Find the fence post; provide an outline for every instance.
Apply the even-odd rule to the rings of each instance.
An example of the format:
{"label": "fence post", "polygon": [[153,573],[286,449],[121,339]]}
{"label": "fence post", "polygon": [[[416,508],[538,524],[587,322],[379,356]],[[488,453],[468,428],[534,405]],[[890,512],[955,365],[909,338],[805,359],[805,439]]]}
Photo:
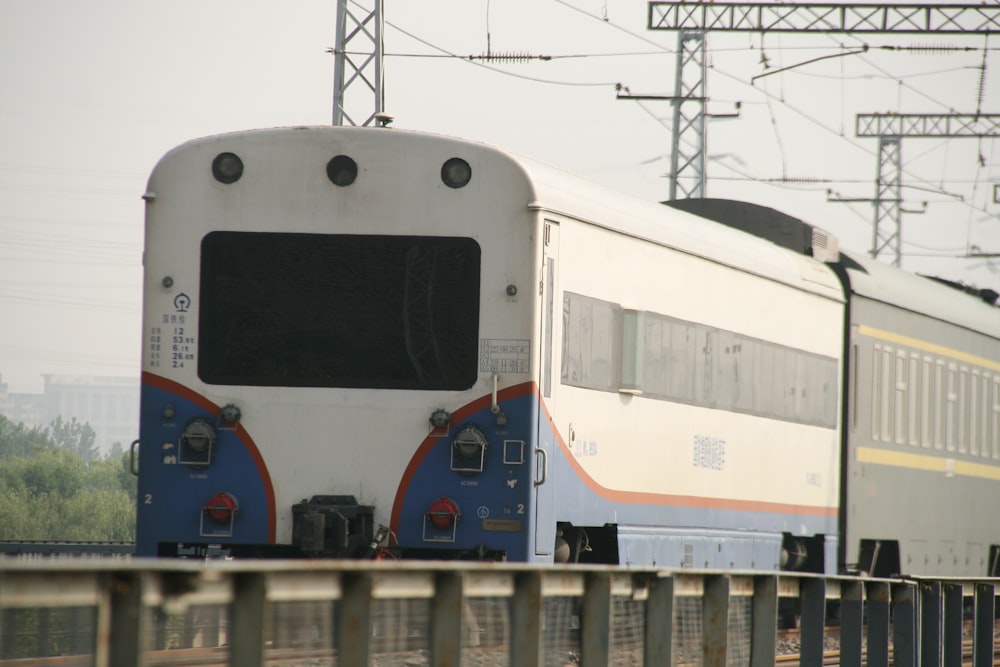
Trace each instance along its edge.
{"label": "fence post", "polygon": [[262,573],[238,572],[232,576],[233,596],[230,608],[230,664],[242,667],[262,667],[264,663],[264,614],[266,587],[265,577]]}
{"label": "fence post", "polygon": [[142,667],[145,663],[142,647],[142,638],[145,634],[142,601],[143,573],[133,572],[112,572],[105,577],[102,583],[102,590],[106,596],[105,600],[106,612],[98,611],[98,631],[96,664],[100,667]]}
{"label": "fence post", "polygon": [[995,614],[994,585],[990,583],[977,583],[975,587],[974,612],[973,659],[973,667],[992,667],[994,663],[994,630]]}
{"label": "fence post", "polygon": [[959,584],[944,584],[944,614],[943,649],[944,667],[962,667],[962,636],[964,619],[963,614],[963,585]]}
{"label": "fence post", "polygon": [[581,611],[581,637],[582,667],[606,667],[609,663],[609,651],[611,628],[611,579],[608,574],[600,572],[587,573]]}
{"label": "fence post", "polygon": [[335,618],[336,646],[339,665],[369,666],[372,640],[373,603],[372,599],[373,581],[370,572],[344,572],[342,584],[341,613]]}
{"label": "fence post", "polygon": [[752,605],[751,656],[750,667],[773,667],[775,662],[776,650],[778,599],[777,592],[777,576],[754,576],[754,592]]}
{"label": "fence post", "polygon": [[826,584],[823,578],[811,576],[805,576],[800,581],[801,612],[800,629],[800,637],[801,645],[800,652],[802,665],[821,665],[823,659],[826,598]]}
{"label": "fence post", "polygon": [[539,667],[541,660],[541,632],[543,603],[541,589],[541,574],[537,572],[520,572],[515,577],[515,588],[511,608],[510,664],[520,667]]}
{"label": "fence post", "polygon": [[461,650],[465,630],[463,626],[463,574],[459,571],[440,571],[435,578],[435,594],[431,604],[431,667],[456,667],[461,664]]}
{"label": "fence post", "polygon": [[730,579],[724,575],[706,575],[703,580],[702,651],[703,659],[702,663],[703,667],[726,667],[728,650],[728,627]]}
{"label": "fence post", "polygon": [[864,584],[859,580],[841,582],[840,619],[840,641],[841,663],[842,667],[861,667],[862,661],[864,614]]}
{"label": "fence post", "polygon": [[893,648],[893,660],[895,665],[917,665],[917,651],[916,647],[917,629],[916,585],[912,582],[901,582],[892,585],[891,591]]}
{"label": "fence post", "polygon": [[941,664],[942,622],[942,591],[941,582],[920,582],[921,600],[920,624],[921,664],[927,667],[937,667]]}
{"label": "fence post", "polygon": [[673,665],[672,652],[674,596],[674,581],[672,577],[661,574],[650,582],[646,607],[644,635],[644,665]]}
{"label": "fence post", "polygon": [[866,585],[868,594],[868,638],[867,642],[869,667],[888,667],[889,663],[890,599],[889,585],[884,582],[869,581]]}

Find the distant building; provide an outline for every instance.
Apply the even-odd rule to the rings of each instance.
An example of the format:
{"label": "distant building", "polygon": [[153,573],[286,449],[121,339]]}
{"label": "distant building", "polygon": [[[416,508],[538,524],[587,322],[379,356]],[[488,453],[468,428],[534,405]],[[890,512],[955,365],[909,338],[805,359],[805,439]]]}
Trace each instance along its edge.
{"label": "distant building", "polygon": [[0,413],[16,424],[21,423],[30,426],[40,425],[44,423],[44,405],[41,394],[19,393],[9,393],[7,384],[0,381]]}
{"label": "distant building", "polygon": [[60,416],[66,423],[75,418],[78,422],[90,424],[96,434],[96,446],[102,454],[109,452],[115,443],[120,443],[126,450],[132,441],[138,437],[139,411],[139,378],[125,377],[52,375],[43,375],[44,385],[43,394],[9,393],[5,383],[0,382],[0,413],[12,421],[30,426],[47,427]]}

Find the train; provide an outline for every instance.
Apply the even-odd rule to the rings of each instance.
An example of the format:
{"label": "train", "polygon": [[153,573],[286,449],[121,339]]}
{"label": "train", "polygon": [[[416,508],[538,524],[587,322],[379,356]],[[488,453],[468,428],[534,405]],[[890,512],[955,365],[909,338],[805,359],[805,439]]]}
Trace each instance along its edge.
{"label": "train", "polygon": [[1000,575],[1000,529],[991,516],[1000,499],[1000,312],[992,295],[912,274],[839,249],[836,237],[770,207],[727,200],[644,201],[488,144],[395,128],[308,126],[241,131],[191,140],[165,154],[150,175],[146,192],[140,434],[133,452],[138,470],[136,554],[141,557],[415,558],[889,575]]}

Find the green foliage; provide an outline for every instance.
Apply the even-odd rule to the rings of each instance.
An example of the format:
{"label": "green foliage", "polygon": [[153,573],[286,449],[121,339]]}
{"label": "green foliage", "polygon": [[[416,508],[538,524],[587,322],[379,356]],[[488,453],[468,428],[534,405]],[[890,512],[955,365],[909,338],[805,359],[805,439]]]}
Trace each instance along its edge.
{"label": "green foliage", "polygon": [[96,444],[96,431],[88,424],[79,422],[73,417],[70,422],[65,422],[59,416],[51,425],[50,434],[55,445],[59,448],[76,453],[82,461],[89,462],[99,458],[99,453]]}
{"label": "green foliage", "polygon": [[35,427],[29,428],[21,424],[15,424],[0,414],[0,459],[5,459],[17,456],[29,456],[43,449],[49,449],[54,447],[46,429]]}
{"label": "green foliage", "polygon": [[0,415],[0,541],[39,540],[84,541],[130,541],[134,539],[136,483],[128,468],[128,457],[120,447],[104,458],[97,457],[93,430],[87,423],[55,421],[51,431],[16,425]]}

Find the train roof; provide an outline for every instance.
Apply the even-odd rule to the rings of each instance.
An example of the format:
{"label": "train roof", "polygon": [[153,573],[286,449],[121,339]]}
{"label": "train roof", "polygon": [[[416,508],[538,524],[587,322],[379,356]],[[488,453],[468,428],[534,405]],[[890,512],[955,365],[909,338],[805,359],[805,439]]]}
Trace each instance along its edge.
{"label": "train roof", "polygon": [[[306,126],[249,130],[194,139],[171,150],[160,159],[154,174],[171,162],[172,156],[189,149],[213,149],[215,145],[245,136],[256,141],[276,140],[280,135],[295,136],[297,142],[319,142],[326,135],[349,133],[356,139],[364,133],[369,134],[364,140],[396,155],[414,155],[416,160],[446,152],[465,157],[472,163],[508,163],[499,173],[520,173],[530,194],[524,205],[530,210],[562,215],[635,237],[839,301],[844,301],[843,291],[835,274],[821,262],[775,245],[754,235],[718,223],[704,217],[638,198],[528,157],[516,154],[492,145],[448,136],[395,128]],[[394,143],[410,144],[411,148],[401,148]]]}
{"label": "train roof", "polygon": [[564,215],[601,227],[639,238],[723,265],[812,292],[837,301],[844,301],[842,288],[834,273],[821,262],[774,244],[757,236],[691,213],[639,198],[585,179],[579,176],[524,156],[507,153],[524,167],[534,188],[536,200],[528,204],[530,208]]}
{"label": "train roof", "polygon": [[[988,290],[973,290],[949,281],[917,275],[881,263],[861,254],[841,251],[839,260],[832,263],[841,267],[848,280],[848,288],[855,295],[928,316],[1000,339],[1000,309],[992,305],[989,298],[997,296]],[[814,227],[800,219],[761,205],[722,199],[691,199],[666,202],[671,206],[686,210],[751,233],[798,252],[809,252]]]}
{"label": "train roof", "polygon": [[879,262],[861,254],[842,252],[842,264],[848,276],[852,293],[982,333],[994,338],[1000,338],[1000,309],[984,301],[982,297],[973,295],[934,279],[914,274]]}

